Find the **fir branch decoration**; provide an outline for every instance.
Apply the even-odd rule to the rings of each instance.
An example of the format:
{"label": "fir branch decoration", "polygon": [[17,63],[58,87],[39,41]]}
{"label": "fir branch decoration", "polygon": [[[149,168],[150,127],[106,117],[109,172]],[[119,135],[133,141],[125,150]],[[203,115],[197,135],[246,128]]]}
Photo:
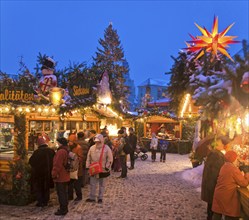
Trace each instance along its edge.
{"label": "fir branch decoration", "polygon": [[25,148],[25,131],[26,129],[25,116],[26,115],[23,114],[19,115],[15,115],[15,131],[17,135],[16,136],[17,140],[15,142],[15,150],[16,154],[13,159],[14,160],[10,162],[10,170],[12,177],[12,189],[7,196],[7,201],[4,201],[8,204],[21,205],[25,205],[31,201],[30,180],[31,173],[31,169],[28,163],[27,151]]}

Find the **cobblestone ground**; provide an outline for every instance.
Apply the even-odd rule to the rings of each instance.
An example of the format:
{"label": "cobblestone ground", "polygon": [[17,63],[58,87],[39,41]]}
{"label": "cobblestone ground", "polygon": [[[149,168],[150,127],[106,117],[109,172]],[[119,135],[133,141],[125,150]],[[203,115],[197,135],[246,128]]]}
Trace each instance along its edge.
{"label": "cobblestone ground", "polygon": [[167,154],[167,159],[165,164],[158,161],[159,155],[158,153],[156,162],[151,162],[149,153],[149,158],[145,161],[137,160],[135,166],[135,170],[128,170],[128,179],[120,179],[114,178],[120,175],[120,173],[114,173],[108,178],[103,202],[102,204],[92,203],[86,203],[85,200],[88,196],[88,186],[83,188],[84,199],[78,203],[71,201],[69,204],[69,213],[63,217],[52,214],[57,210],[58,206],[57,198],[55,192],[52,193],[51,200],[48,207],[42,208],[35,207],[35,202],[24,207],[0,205],[0,220],[31,219],[39,220],[46,219],[71,219],[75,220],[82,219],[90,220],[94,219],[99,220],[151,220],[205,220],[206,204],[200,200],[200,193],[188,182],[184,181],[181,177],[182,172],[187,169],[191,169],[191,165],[187,155]]}

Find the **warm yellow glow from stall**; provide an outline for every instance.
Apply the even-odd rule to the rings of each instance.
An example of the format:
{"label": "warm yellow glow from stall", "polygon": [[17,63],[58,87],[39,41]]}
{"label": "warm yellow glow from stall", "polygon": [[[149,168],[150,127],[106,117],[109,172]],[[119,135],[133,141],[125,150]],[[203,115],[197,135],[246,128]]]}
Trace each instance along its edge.
{"label": "warm yellow glow from stall", "polygon": [[114,124],[107,124],[107,128],[109,132],[109,135],[112,136],[117,136],[118,130],[117,124],[116,123]]}
{"label": "warm yellow glow from stall", "polygon": [[184,117],[183,116],[190,101],[190,94],[186,94],[184,100],[184,104],[183,102],[182,109],[180,115],[180,117]]}

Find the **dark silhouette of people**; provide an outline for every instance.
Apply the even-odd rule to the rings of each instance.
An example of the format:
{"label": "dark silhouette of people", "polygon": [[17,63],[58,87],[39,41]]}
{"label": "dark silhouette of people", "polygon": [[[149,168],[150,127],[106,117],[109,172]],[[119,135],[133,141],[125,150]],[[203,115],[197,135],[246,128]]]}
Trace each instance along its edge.
{"label": "dark silhouette of people", "polygon": [[53,159],[55,154],[54,150],[48,147],[44,138],[40,136],[37,140],[38,149],[34,151],[32,155],[29,160],[29,164],[31,165],[32,169],[32,188],[36,196],[37,203],[36,206],[41,207],[47,206],[50,198],[50,188],[54,188],[53,180],[51,174],[52,169],[53,165]]}

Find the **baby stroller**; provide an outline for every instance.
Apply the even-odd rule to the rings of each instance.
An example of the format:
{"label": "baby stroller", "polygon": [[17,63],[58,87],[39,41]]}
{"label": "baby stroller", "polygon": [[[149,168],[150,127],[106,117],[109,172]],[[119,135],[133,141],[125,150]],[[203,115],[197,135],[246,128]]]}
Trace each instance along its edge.
{"label": "baby stroller", "polygon": [[149,156],[145,153],[148,151],[146,148],[137,147],[134,153],[134,157],[135,159],[140,158],[141,158],[142,161],[145,161],[148,157]]}

